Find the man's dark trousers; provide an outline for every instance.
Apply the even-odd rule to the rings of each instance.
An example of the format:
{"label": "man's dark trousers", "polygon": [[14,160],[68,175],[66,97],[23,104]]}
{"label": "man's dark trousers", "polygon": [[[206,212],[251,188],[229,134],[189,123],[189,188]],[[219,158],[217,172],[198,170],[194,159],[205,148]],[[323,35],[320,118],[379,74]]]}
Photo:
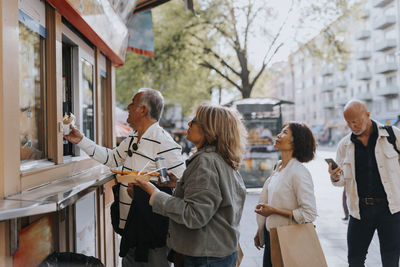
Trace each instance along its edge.
{"label": "man's dark trousers", "polygon": [[367,205],[360,202],[360,212],[361,220],[356,219],[351,216],[349,221],[347,238],[348,248],[348,257],[349,267],[363,267],[368,249],[373,237],[375,230],[377,230],[379,239],[381,256],[383,267],[399,267],[400,243],[400,212],[393,214],[390,213],[387,202],[383,202],[371,205]]}

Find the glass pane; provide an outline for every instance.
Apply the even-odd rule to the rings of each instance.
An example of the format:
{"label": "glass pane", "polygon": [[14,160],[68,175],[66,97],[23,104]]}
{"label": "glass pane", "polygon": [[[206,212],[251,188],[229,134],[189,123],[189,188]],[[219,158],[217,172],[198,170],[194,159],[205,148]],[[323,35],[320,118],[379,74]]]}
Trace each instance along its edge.
{"label": "glass pane", "polygon": [[42,60],[44,48],[43,50],[44,41],[41,36],[27,28],[26,26],[21,23],[19,25],[19,35],[20,39],[19,46],[19,88],[20,92],[19,96],[20,110],[20,149],[21,161],[45,158],[45,141],[44,108],[43,71],[42,72],[43,64]]}
{"label": "glass pane", "polygon": [[[63,85],[62,83],[63,93],[63,115],[73,111],[73,96],[72,79],[73,81],[72,72],[72,46],[63,43],[62,48],[62,71],[63,75],[62,77]],[[69,155],[73,155],[73,144],[64,139],[63,142],[63,155],[65,156]]]}
{"label": "glass pane", "polygon": [[91,192],[77,201],[75,205],[75,215],[76,231],[75,235],[76,245],[76,252],[84,254],[87,256],[91,256],[96,257],[96,242],[97,244],[96,235],[97,230],[96,227],[96,197],[95,192]]}
{"label": "glass pane", "polygon": [[101,113],[101,122],[102,120],[100,131],[102,138],[102,145],[105,146],[105,138],[104,131],[106,124],[105,116],[106,100],[106,78],[103,76],[101,76],[100,88],[101,96],[101,109],[100,107]]}
{"label": "glass pane", "polygon": [[95,136],[94,129],[94,102],[93,79],[93,66],[89,62],[82,58],[81,60],[82,70],[82,95],[83,99],[82,104],[83,102],[82,109],[82,120],[83,118],[82,127],[83,131],[86,137],[90,138],[91,140],[95,140],[94,137]]}

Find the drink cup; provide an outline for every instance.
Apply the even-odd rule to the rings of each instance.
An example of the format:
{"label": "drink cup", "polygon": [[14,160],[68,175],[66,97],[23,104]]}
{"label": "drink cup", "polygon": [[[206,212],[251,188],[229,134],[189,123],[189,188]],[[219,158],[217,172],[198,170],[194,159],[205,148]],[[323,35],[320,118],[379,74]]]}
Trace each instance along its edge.
{"label": "drink cup", "polygon": [[160,174],[159,177],[159,183],[164,184],[170,181],[170,180],[167,174],[166,162],[164,157],[157,157],[156,159],[155,157],[156,168],[159,169],[158,172]]}

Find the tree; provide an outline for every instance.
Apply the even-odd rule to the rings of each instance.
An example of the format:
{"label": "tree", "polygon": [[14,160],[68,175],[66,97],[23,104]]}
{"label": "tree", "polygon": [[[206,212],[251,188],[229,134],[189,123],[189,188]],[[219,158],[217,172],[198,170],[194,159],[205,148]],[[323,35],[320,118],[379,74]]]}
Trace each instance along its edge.
{"label": "tree", "polygon": [[[346,0],[324,0],[304,6],[304,1],[291,1],[284,17],[279,23],[274,22],[277,14],[273,7],[267,6],[267,1],[247,0],[240,1],[228,0],[207,0],[201,2],[196,10],[198,14],[195,29],[191,31],[194,42],[191,42],[191,46],[202,50],[203,54],[199,55],[200,65],[216,73],[231,86],[240,91],[243,98],[248,98],[264,72],[274,58],[281,47],[288,42],[297,42],[295,34],[291,39],[286,39],[281,35],[296,8],[302,15],[298,20],[298,26],[305,25],[317,20],[321,17],[328,16],[333,18],[342,14],[348,8]],[[262,59],[260,66],[256,67],[249,62],[249,42],[254,41],[255,34],[265,36],[265,49],[263,54],[258,57]],[[341,42],[330,35],[327,38],[328,46],[338,47],[343,50]]]}
{"label": "tree", "polygon": [[133,94],[138,89],[142,87],[149,87],[160,90],[163,94],[166,100],[166,105],[171,104],[178,103],[182,106],[184,114],[188,114],[196,104],[210,98],[210,90],[214,87],[221,86],[221,82],[210,70],[199,67],[199,64],[192,55],[200,52],[192,48],[188,50],[188,45],[193,37],[190,32],[193,18],[192,12],[185,12],[183,3],[172,1],[154,9],[153,10],[153,15],[155,46],[155,56],[153,57],[139,55],[128,52],[126,57],[126,61],[124,65],[116,70],[117,101],[120,105],[125,106],[130,103]]}

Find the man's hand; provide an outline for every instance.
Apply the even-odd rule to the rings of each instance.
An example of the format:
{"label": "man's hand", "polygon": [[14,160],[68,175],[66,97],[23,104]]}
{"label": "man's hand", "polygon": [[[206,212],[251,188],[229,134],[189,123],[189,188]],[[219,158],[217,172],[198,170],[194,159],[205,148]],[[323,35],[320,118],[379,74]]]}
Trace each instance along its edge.
{"label": "man's hand", "polygon": [[257,205],[255,211],[256,213],[261,215],[265,217],[267,217],[271,215],[272,214],[276,213],[276,209],[268,204],[261,203]]}
{"label": "man's hand", "polygon": [[80,131],[76,129],[73,125],[70,125],[70,127],[71,131],[70,131],[69,135],[64,135],[64,138],[68,140],[70,142],[74,144],[76,144],[80,142],[82,140],[83,136],[80,132]]}
{"label": "man's hand", "polygon": [[329,167],[328,171],[332,180],[334,181],[338,181],[343,174],[343,170],[339,167],[335,168],[337,169],[332,170],[332,163],[329,163]]}
{"label": "man's hand", "polygon": [[255,247],[259,250],[264,247],[264,245],[260,243],[260,240],[259,231],[257,231],[255,236],[254,239],[254,243]]}
{"label": "man's hand", "polygon": [[177,183],[178,179],[172,172],[167,172],[167,174],[170,180],[166,183],[160,184],[162,183],[157,182],[157,185],[160,187],[166,187],[175,188]]}

